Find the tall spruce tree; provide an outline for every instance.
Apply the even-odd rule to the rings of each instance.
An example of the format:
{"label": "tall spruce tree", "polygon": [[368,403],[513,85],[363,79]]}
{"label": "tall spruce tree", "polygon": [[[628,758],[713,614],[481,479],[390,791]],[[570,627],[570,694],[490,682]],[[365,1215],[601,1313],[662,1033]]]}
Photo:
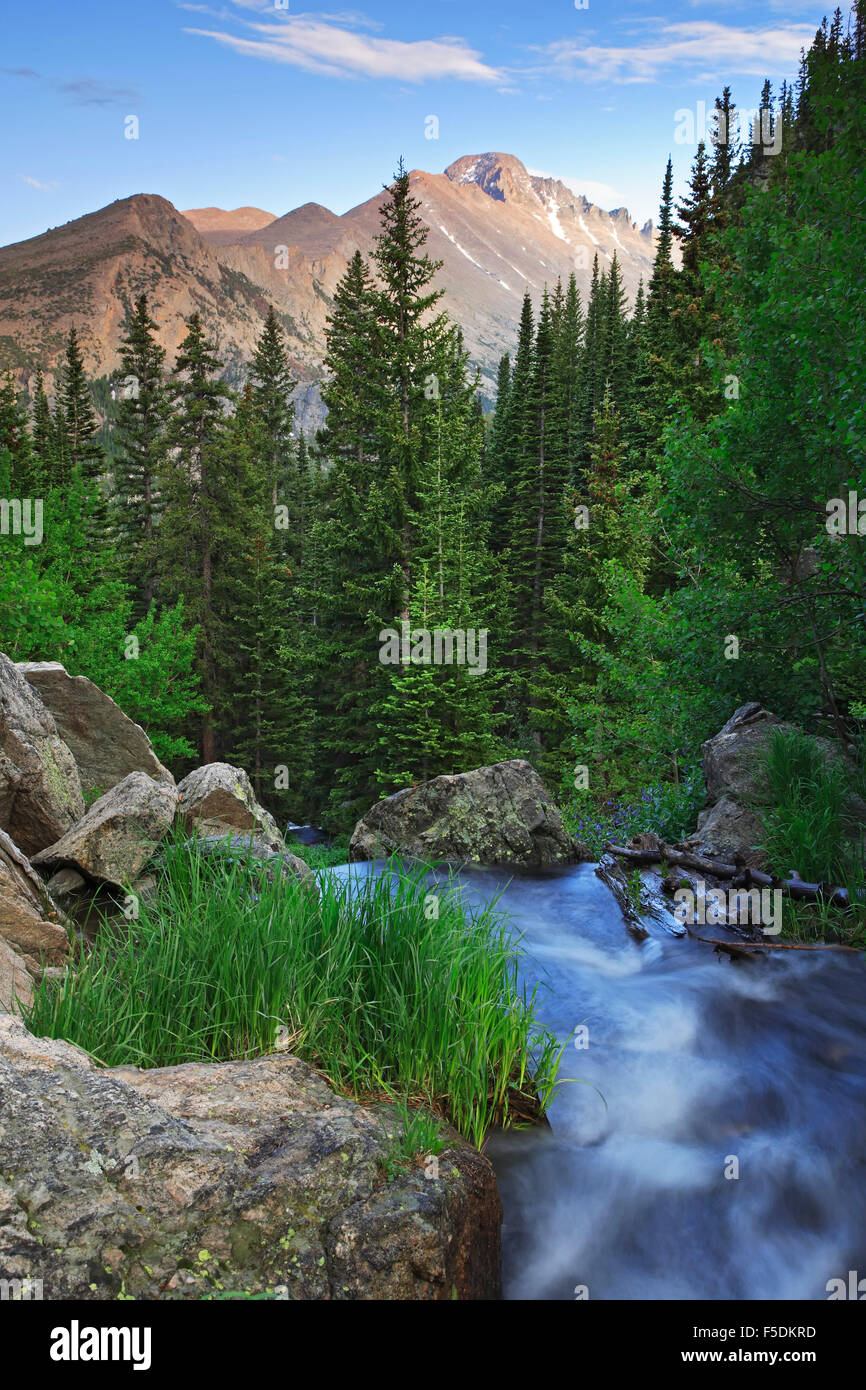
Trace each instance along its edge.
{"label": "tall spruce tree", "polygon": [[64,359],[60,369],[55,411],[56,424],[60,434],[60,464],[62,475],[56,481],[65,481],[74,468],[80,467],[85,480],[96,484],[100,480],[105,464],[104,452],[95,439],[99,427],[94,409],[91,391],[84,368],[83,358],[77,332],[73,325],[67,337]]}
{"label": "tall spruce tree", "polygon": [[387,395],[377,298],[369,268],[358,251],[338,284],[327,326],[326,376],[321,395],[329,414],[316,439],[316,458],[319,466],[318,507],[309,542],[313,553],[307,574],[307,588],[318,634],[316,697],[320,778],[330,799],[333,823],[348,824],[351,815],[341,803],[359,806],[364,796],[375,795],[376,732],[372,709],[382,687],[383,675],[375,656],[379,626],[373,614],[392,611],[399,600],[400,585],[395,579],[400,553],[391,494],[394,482],[384,456],[380,425]]}
{"label": "tall spruce tree", "polygon": [[268,314],[253,356],[250,372],[253,389],[253,396],[262,426],[262,442],[265,449],[274,506],[283,497],[286,505],[291,505],[297,481],[296,448],[293,436],[294,410],[292,394],[298,382],[291,375],[283,332],[273,307],[269,306]]}
{"label": "tall spruce tree", "polygon": [[485,465],[488,483],[498,486],[499,491],[493,504],[491,542],[495,551],[500,552],[510,547],[513,531],[512,526],[516,481],[521,468],[527,435],[530,385],[533,368],[535,327],[531,298],[527,291],[522,302],[517,348],[507,390],[503,398],[498,397],[493,431]]}
{"label": "tall spruce tree", "polygon": [[37,371],[34,395],[32,425],[34,487],[37,491],[46,491],[57,474],[57,442],[51,410],[44,384],[43,370],[40,366]]}
{"label": "tall spruce tree", "polygon": [[9,475],[6,484],[12,495],[20,498],[30,495],[32,490],[34,457],[26,407],[10,370],[5,374],[0,385],[0,449],[7,450]]}
{"label": "tall spruce tree", "polygon": [[[229,440],[226,406],[233,394],[220,375],[223,366],[205,333],[199,313],[194,313],[188,321],[188,331],[180,347],[168,388],[174,411],[168,425],[163,514],[159,529],[159,579],[168,597],[184,597],[190,618],[198,626],[198,665],[203,694],[210,707],[203,717],[200,740],[203,763],[216,760],[216,713],[220,704],[224,624],[231,622],[231,612],[219,607],[220,562],[236,551],[239,535],[243,535],[249,522],[247,489],[239,485],[238,472],[243,470],[238,442]],[[231,603],[230,592],[220,595]]]}
{"label": "tall spruce tree", "polygon": [[285,503],[273,504],[273,457],[268,448],[267,424],[253,385],[247,383],[228,430],[228,453],[242,464],[236,480],[240,490],[228,500],[233,507],[246,492],[245,523],[234,554],[224,558],[217,591],[223,594],[230,585],[232,622],[222,641],[232,660],[220,704],[220,745],[248,771],[259,799],[284,822],[298,818],[309,800],[313,755],[309,632],[298,596],[303,584],[302,559],[305,538],[298,532],[302,519],[294,495],[292,509]]}
{"label": "tall spruce tree", "polygon": [[161,508],[161,480],[166,458],[166,433],[170,405],[164,377],[165,351],[156,339],[157,325],[151,317],[146,295],[139,295],[125,325],[120,350],[121,366],[115,382],[119,400],[116,422],[116,450],[113,462],[114,486],[114,529],[125,560],[125,570],[133,591],[136,616],[144,616],[153,601],[156,577],[155,530]]}

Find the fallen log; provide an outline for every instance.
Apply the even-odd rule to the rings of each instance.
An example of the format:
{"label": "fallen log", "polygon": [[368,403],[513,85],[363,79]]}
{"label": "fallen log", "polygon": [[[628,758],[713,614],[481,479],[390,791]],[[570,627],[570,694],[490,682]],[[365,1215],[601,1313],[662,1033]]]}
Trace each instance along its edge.
{"label": "fallen log", "polygon": [[861,955],[859,948],[837,943],[817,943],[813,944],[797,943],[772,943],[767,941],[755,942],[748,942],[738,941],[734,943],[714,938],[705,938],[690,932],[692,939],[707,944],[712,944],[727,951],[739,953],[744,951],[757,950],[794,950],[817,951],[821,950],[850,952]]}
{"label": "fallen log", "polygon": [[732,864],[711,860],[661,844],[658,849],[630,849],[609,843],[606,851],[633,864],[650,864],[662,861],[725,880],[730,879],[735,888],[761,887],[779,889],[793,900],[819,902],[848,911],[853,906],[847,889],[829,884],[817,884],[805,882],[796,874],[786,879],[782,879],[742,864]]}

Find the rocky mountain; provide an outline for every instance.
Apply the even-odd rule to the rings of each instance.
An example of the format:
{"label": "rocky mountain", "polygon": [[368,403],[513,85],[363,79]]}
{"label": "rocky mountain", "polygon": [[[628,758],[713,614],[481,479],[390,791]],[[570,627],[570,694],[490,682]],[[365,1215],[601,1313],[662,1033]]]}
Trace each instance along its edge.
{"label": "rocky mountain", "polygon": [[[321,411],[316,384],[321,374],[326,320],[335,287],[355,249],[368,253],[379,227],[380,192],[341,216],[310,202],[278,218],[258,208],[177,210],[157,194],[138,194],[26,241],[0,249],[0,369],[12,368],[24,386],[42,364],[50,380],[70,325],[76,323],[92,375],[108,375],[118,364],[118,348],[124,314],[136,295],[146,291],[170,358],[185,333],[184,320],[197,308],[219,345],[230,381],[241,381],[269,303],[273,303],[285,329],[299,386],[299,418],[307,429],[317,424]],[[630,298],[650,272],[655,245],[651,222],[639,229],[624,208],[604,212],[561,182],[529,173],[515,156],[489,153],[459,159],[440,175],[414,170],[410,181],[430,229],[429,254],[444,263],[437,282],[446,290],[442,306],[462,327],[473,362],[481,369],[484,395],[491,398],[498,357],[514,347],[521,300],[527,288],[537,304],[545,287],[575,271],[583,295],[588,291],[594,254],[605,268],[616,253]]]}
{"label": "rocky mountain", "polygon": [[228,211],[215,207],[187,210],[182,214],[215,245],[229,244],[247,232],[261,229],[276,220],[276,215],[254,207],[246,206]]}

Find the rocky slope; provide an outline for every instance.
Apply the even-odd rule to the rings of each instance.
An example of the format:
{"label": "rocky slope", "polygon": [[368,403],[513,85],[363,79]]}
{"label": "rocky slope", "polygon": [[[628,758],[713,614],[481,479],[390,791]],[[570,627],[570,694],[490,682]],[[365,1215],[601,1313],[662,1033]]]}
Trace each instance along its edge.
{"label": "rocky slope", "polygon": [[[172,356],[184,334],[184,320],[196,308],[218,341],[230,380],[239,380],[252,351],[268,304],[272,302],[286,330],[293,366],[300,382],[300,421],[309,429],[320,417],[315,384],[321,375],[327,315],[336,285],[356,248],[367,254],[379,229],[378,211],[383,191],[340,216],[313,202],[275,219],[258,208],[178,210],[158,195],[137,194],[30,240],[0,249],[0,369],[13,368],[22,385],[30,384],[39,364],[51,374],[61,354],[63,339],[73,321],[81,334],[88,372],[105,376],[118,365],[118,348],[124,313],[136,294],[147,291],[163,344]],[[482,370],[482,389],[490,400],[499,356],[514,348],[522,295],[528,289],[537,304],[544,289],[574,271],[584,297],[588,290],[594,253],[604,268],[618,255],[626,290],[632,298],[641,277],[648,280],[654,248],[652,225],[637,228],[624,208],[605,213],[560,182],[531,175],[514,155],[490,153],[459,159],[440,175],[413,170],[411,184],[430,229],[429,252],[444,263],[437,282],[445,289],[444,308],[463,329],[472,360]]]}

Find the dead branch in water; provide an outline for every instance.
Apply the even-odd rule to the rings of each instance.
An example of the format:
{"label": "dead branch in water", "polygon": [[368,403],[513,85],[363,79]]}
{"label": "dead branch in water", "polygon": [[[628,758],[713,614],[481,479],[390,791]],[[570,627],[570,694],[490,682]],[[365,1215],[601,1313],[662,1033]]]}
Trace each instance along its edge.
{"label": "dead branch in water", "polygon": [[634,864],[651,864],[663,861],[725,880],[730,879],[735,888],[747,888],[753,887],[779,889],[794,900],[822,902],[848,911],[852,906],[848,889],[830,884],[815,884],[806,882],[796,875],[786,879],[777,878],[744,864],[730,864],[708,859],[660,843],[658,849],[634,849],[608,844],[607,852]]}
{"label": "dead branch in water", "polygon": [[690,937],[705,944],[712,944],[725,950],[737,952],[753,950],[771,950],[840,951],[860,954],[859,948],[842,944],[828,943],[807,944],[803,943],[773,943],[765,941],[757,942],[750,942],[738,941],[734,943],[714,938],[705,938],[690,932]]}

